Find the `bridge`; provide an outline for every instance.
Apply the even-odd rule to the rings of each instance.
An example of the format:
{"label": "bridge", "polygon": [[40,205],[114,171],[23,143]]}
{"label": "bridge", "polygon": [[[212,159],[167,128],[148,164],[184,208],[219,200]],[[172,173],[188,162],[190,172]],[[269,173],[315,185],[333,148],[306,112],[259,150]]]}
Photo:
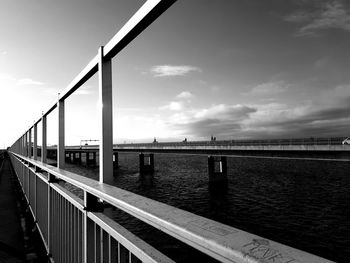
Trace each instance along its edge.
{"label": "bridge", "polygon": [[[139,153],[139,169],[140,173],[148,173],[154,171],[155,159],[154,153],[166,153],[200,155],[208,156],[208,173],[209,183],[219,182],[223,182],[227,181],[227,157],[258,158],[287,159],[312,160],[337,161],[346,162],[350,162],[350,145],[342,144],[346,137],[337,137],[335,138],[314,138],[292,139],[270,140],[247,140],[225,141],[203,141],[181,142],[166,142],[119,144],[113,145],[113,168],[118,167],[118,153],[129,152],[134,152]],[[97,166],[99,157],[99,145],[83,145],[78,146],[65,146],[65,158],[66,162],[88,166]],[[57,158],[57,147],[47,147],[47,155],[51,158]],[[39,156],[41,152],[41,148],[38,149]]]}
{"label": "bridge", "polygon": [[[138,35],[171,6],[176,0],[148,0],[125,25],[105,46],[98,49],[98,53],[59,96],[56,102],[48,108],[38,120],[15,141],[8,151],[14,171],[14,176],[19,183],[32,218],[45,246],[48,262],[173,262],[173,260],[142,240],[109,217],[106,211],[107,206],[117,208],[149,225],[186,244],[220,262],[274,262],[278,263],[299,262],[331,262],[326,259],[241,230],[153,200],[121,189],[111,184],[113,180],[113,157],[117,151],[134,151],[147,152],[140,156],[140,162],[147,158],[152,161],[152,152],[177,151],[192,153],[200,150],[205,155],[209,151],[216,152],[244,150],[238,147],[251,147],[240,145],[221,146],[217,141],[215,145],[196,145],[190,142],[185,145],[168,145],[159,143],[155,145],[118,145],[114,150],[113,143],[113,121],[111,60]],[[104,105],[100,110],[99,167],[99,181],[75,174],[66,170],[66,162],[72,153],[77,154],[85,151],[86,159],[90,161],[90,153],[96,154],[96,148],[80,149],[65,147],[65,100],[96,73],[98,73],[100,102]],[[58,144],[56,150],[47,147],[47,117],[56,107],[58,111]],[[64,182],[72,185],[83,192],[83,199],[65,188]],[[212,163],[211,170],[218,161],[224,168],[225,159],[222,155],[216,159],[210,155],[207,163]],[[38,139],[37,126],[40,122],[42,126],[42,137],[41,148],[38,147]],[[348,152],[350,148],[336,145],[333,150]],[[54,157],[56,165],[49,164],[48,157]],[[259,150],[261,146],[255,146],[254,151]],[[223,173],[225,168],[218,172]]]}

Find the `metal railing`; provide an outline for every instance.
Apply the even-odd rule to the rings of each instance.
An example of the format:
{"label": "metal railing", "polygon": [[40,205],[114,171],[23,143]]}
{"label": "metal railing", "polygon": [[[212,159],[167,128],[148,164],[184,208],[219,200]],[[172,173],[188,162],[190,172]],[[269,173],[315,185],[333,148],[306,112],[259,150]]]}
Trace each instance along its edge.
{"label": "metal railing", "polygon": [[[9,153],[16,174],[28,203],[38,229],[46,246],[49,257],[52,262],[171,262],[173,261],[128,231],[103,213],[103,204],[108,204],[125,212],[212,257],[223,262],[330,262],[326,260],[310,254],[254,235],[147,198],[137,195],[110,185],[113,179],[113,169],[112,80],[111,59],[116,55],[176,1],[174,0],[148,0],[125,25],[105,46],[99,48],[98,53],[58,97],[57,101],[10,147]],[[102,106],[100,112],[99,165],[99,181],[83,177],[65,170],[65,100],[98,71],[99,77],[99,98]],[[57,168],[47,164],[47,117],[56,107],[58,111],[58,129]],[[37,126],[40,121],[42,126],[41,161],[37,160],[38,156]],[[65,188],[62,182],[68,183],[83,191],[84,199],[80,198]]]}
{"label": "metal railing", "polygon": [[[125,229],[102,212],[101,207],[105,202],[127,213],[214,258],[222,262],[331,262],[325,259],[310,254],[260,237],[165,204],[132,193],[58,168],[15,153],[10,153],[13,165],[30,207],[32,213],[42,237],[45,242],[47,250],[55,262],[135,262],[136,258],[144,262],[171,262],[173,261]],[[84,201],[63,187],[62,182],[66,182],[84,191]]]}
{"label": "metal railing", "polygon": [[[103,205],[100,200],[106,200],[104,191],[95,187],[96,184],[102,185],[93,180],[74,175],[38,161],[12,153],[10,157],[17,177],[20,182],[31,212],[46,247],[51,261],[60,262],[139,262],[135,259],[145,262],[174,262],[134,235],[104,214],[99,206]],[[62,181],[70,183],[84,191],[84,200],[70,192],[62,185]]]}

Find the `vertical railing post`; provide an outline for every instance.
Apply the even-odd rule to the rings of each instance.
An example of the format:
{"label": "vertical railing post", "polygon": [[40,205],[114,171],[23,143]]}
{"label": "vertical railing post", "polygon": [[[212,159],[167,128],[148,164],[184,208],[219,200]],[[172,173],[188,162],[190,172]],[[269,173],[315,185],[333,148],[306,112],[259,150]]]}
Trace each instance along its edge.
{"label": "vertical railing post", "polygon": [[112,64],[111,59],[105,59],[104,56],[103,47],[100,47],[98,52],[99,56],[98,71],[99,69],[99,92],[100,114],[100,130],[99,167],[99,179],[100,183],[112,183],[113,179],[113,121],[112,116],[113,112],[112,93]]}
{"label": "vertical railing post", "polygon": [[34,160],[37,160],[37,125],[35,122],[34,127],[34,141],[33,156]]}
{"label": "vertical railing post", "polygon": [[23,137],[22,135],[19,139],[20,144],[19,142],[20,148],[19,150],[20,150],[19,154],[23,155]]}
{"label": "vertical railing post", "polygon": [[43,114],[42,119],[42,141],[41,156],[41,160],[42,162],[46,162],[47,160],[46,155],[47,157],[47,124],[46,115]]}
{"label": "vertical railing post", "polygon": [[27,130],[24,134],[24,156],[28,156],[28,133]]}
{"label": "vertical railing post", "polygon": [[65,122],[65,115],[64,100],[60,100],[60,98],[58,98],[57,106],[58,110],[58,139],[57,158],[57,167],[61,169],[63,169],[65,165],[65,126],[64,128]]}
{"label": "vertical railing post", "polygon": [[98,198],[85,191],[84,192],[84,218],[83,235],[84,243],[83,258],[83,262],[86,263],[95,262],[94,259],[95,253],[94,234],[94,224],[88,217],[88,212],[90,211],[94,211],[98,210]]}
{"label": "vertical railing post", "polygon": [[47,193],[47,239],[48,253],[48,257],[51,258],[52,256],[52,247],[53,243],[52,240],[53,236],[52,235],[53,231],[52,220],[54,211],[52,209],[52,191],[53,191],[51,186],[53,182],[54,183],[58,181],[57,180],[55,176],[51,174],[48,174]]}
{"label": "vertical railing post", "polygon": [[28,157],[31,158],[32,154],[32,142],[31,135],[32,137],[32,132],[31,127],[28,131]]}

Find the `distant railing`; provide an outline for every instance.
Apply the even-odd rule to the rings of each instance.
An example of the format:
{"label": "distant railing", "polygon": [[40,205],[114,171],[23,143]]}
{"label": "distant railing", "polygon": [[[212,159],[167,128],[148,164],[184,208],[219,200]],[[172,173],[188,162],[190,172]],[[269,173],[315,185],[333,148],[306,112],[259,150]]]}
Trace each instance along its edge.
{"label": "distant railing", "polygon": [[[171,262],[173,261],[125,229],[102,212],[105,204],[118,208],[148,224],[222,262],[330,262],[326,260],[310,254],[251,234],[167,205],[129,192],[110,185],[113,180],[113,167],[112,78],[111,59],[116,55],[176,1],[174,0],[148,0],[113,38],[104,47],[100,47],[98,53],[58,97],[57,101],[10,147],[9,153],[17,177],[21,185],[30,209],[46,247],[51,262],[138,262]],[[100,110],[99,167],[99,181],[92,180],[64,170],[65,166],[65,100],[97,72],[99,73],[99,99],[102,106]],[[47,117],[56,107],[58,111],[58,127],[57,168],[47,164]],[[66,182],[82,190],[85,198],[81,199],[66,189],[61,182]],[[37,125],[40,121],[42,125],[41,162],[38,159]]]}
{"label": "distant railing", "polygon": [[281,139],[259,140],[225,140],[205,141],[167,142],[145,143],[127,143],[115,145],[122,147],[145,147],[154,146],[165,147],[188,146],[277,146],[300,145],[342,145],[343,140],[347,137],[333,137],[331,138],[303,138]]}

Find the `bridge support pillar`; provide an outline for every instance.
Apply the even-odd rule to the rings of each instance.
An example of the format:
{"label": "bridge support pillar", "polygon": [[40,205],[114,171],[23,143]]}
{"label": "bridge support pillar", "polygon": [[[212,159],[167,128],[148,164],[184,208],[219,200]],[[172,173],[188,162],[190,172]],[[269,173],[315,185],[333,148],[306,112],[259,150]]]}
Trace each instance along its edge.
{"label": "bridge support pillar", "polygon": [[96,167],[96,152],[86,152],[86,166],[91,166]]}
{"label": "bridge support pillar", "polygon": [[118,152],[113,152],[113,168],[118,168]]}
{"label": "bridge support pillar", "polygon": [[93,152],[93,158],[92,163],[93,167],[96,167],[96,154],[97,156],[96,152]]}
{"label": "bridge support pillar", "polygon": [[76,164],[77,162],[77,153],[75,152],[73,152],[73,164]]}
{"label": "bridge support pillar", "polygon": [[139,160],[140,174],[151,173],[155,172],[154,171],[154,154],[146,154],[140,153],[139,156]]}
{"label": "bridge support pillar", "polygon": [[85,166],[88,166],[89,162],[89,152],[84,152],[85,154]]}
{"label": "bridge support pillar", "polygon": [[81,165],[82,161],[82,153],[80,152],[78,152],[78,164]]}
{"label": "bridge support pillar", "polygon": [[228,181],[227,180],[227,157],[225,156],[221,156],[217,157],[213,156],[208,156],[208,167],[209,183],[224,182]]}

